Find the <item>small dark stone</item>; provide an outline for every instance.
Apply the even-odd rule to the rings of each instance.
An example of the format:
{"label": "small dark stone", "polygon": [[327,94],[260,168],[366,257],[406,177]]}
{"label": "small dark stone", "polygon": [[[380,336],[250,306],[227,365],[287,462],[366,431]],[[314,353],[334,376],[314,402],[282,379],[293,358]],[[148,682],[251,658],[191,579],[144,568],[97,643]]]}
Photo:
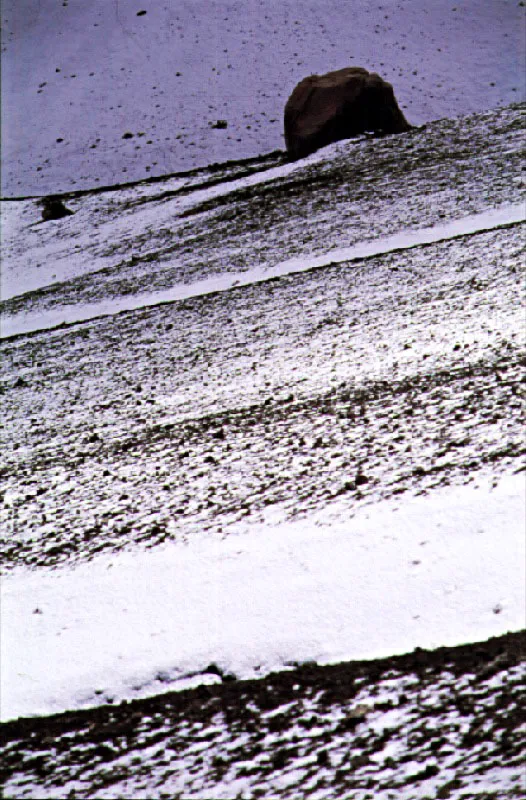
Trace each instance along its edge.
{"label": "small dark stone", "polygon": [[419,782],[438,775],[440,771],[439,767],[433,764],[431,764],[426,766],[423,770],[413,775],[407,776],[406,783],[409,784],[417,783]]}
{"label": "small dark stone", "polygon": [[74,213],[64,205],[63,201],[58,196],[50,196],[44,197],[41,201],[42,209],[42,218],[44,221],[57,220]]}
{"label": "small dark stone", "polygon": [[200,685],[195,689],[195,693],[197,697],[201,700],[209,700],[212,695],[211,691],[209,687],[205,685]]}
{"label": "small dark stone", "polygon": [[436,800],[447,800],[451,795],[452,791],[457,790],[461,787],[461,783],[458,779],[454,779],[442,785],[436,792]]}
{"label": "small dark stone", "polygon": [[224,674],[220,667],[219,667],[215,662],[210,664],[205,668],[204,673],[207,673],[216,675],[219,677],[223,678],[223,674]]}
{"label": "small dark stone", "polygon": [[113,759],[117,754],[115,750],[108,746],[104,744],[100,744],[93,750],[93,755],[100,758],[104,761],[108,761]]}
{"label": "small dark stone", "polygon": [[133,138],[133,133],[129,132],[125,132],[122,136],[122,139],[129,139]]}
{"label": "small dark stone", "polygon": [[40,778],[44,777],[47,773],[51,771],[51,766],[47,764],[45,756],[41,755],[28,760],[26,763]]}
{"label": "small dark stone", "polygon": [[289,759],[288,754],[286,750],[282,749],[277,751],[272,758],[272,764],[275,770],[279,770],[283,769],[286,765]]}

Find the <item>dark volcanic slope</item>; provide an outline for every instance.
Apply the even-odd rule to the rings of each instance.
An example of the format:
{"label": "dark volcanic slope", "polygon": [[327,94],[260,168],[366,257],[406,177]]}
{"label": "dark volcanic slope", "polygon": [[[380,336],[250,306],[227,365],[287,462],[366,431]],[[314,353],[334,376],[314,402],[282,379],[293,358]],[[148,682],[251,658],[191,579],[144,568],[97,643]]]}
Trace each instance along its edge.
{"label": "dark volcanic slope", "polygon": [[525,673],[526,640],[524,634],[512,634],[483,643],[368,662],[360,662],[321,668],[311,664],[257,681],[225,683],[122,705],[40,719],[22,720],[0,726],[4,749],[0,763],[7,797],[92,798],[318,798],[358,800],[490,799],[521,798],[524,790],[523,685]]}

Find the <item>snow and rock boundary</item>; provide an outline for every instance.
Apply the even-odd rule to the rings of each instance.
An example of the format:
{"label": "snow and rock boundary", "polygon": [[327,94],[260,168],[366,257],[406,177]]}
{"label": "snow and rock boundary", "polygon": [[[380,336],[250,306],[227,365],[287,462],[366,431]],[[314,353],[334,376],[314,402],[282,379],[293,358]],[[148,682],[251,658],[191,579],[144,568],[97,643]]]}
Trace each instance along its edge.
{"label": "snow and rock boundary", "polygon": [[333,798],[351,794],[357,800],[398,798],[418,800],[425,796],[458,800],[466,796],[519,798],[523,788],[522,695],[526,656],[526,637],[523,631],[468,645],[416,651],[407,655],[321,667],[311,663],[257,680],[228,682],[126,703],[38,718],[20,719],[0,726],[4,747],[0,762],[5,791],[12,797],[30,797],[37,785],[39,797],[62,798],[68,797],[163,796],[226,798],[241,793],[246,797],[268,796]]}
{"label": "snow and rock boundary", "polygon": [[[6,315],[44,314],[158,293],[218,276],[251,275],[258,264],[268,277],[275,266],[308,264],[310,269],[62,327],[38,331],[1,341],[4,459],[0,510],[7,604],[13,638],[25,631],[23,652],[9,667],[10,716],[104,703],[83,713],[96,727],[61,740],[58,749],[39,736],[47,717],[24,721],[42,747],[37,753],[14,725],[5,764],[11,794],[87,792],[91,796],[168,793],[222,797],[255,791],[250,774],[272,794],[298,796],[298,780],[320,797],[383,795],[460,797],[466,786],[511,797],[517,793],[517,662],[506,657],[509,637],[497,659],[472,652],[464,673],[447,664],[421,676],[394,671],[377,690],[397,695],[374,699],[377,661],[370,661],[363,695],[320,704],[318,694],[302,694],[293,715],[274,722],[258,704],[254,720],[241,713],[237,732],[218,715],[200,743],[199,726],[207,695],[244,685],[231,679],[283,667],[277,683],[297,674],[294,663],[380,655],[419,647],[472,641],[522,627],[524,424],[521,385],[524,365],[520,145],[520,108],[514,107],[459,121],[444,121],[406,138],[338,144],[294,167],[294,173],[247,177],[192,193],[180,183],[84,197],[64,224],[35,225],[34,203],[9,204],[6,252],[14,281],[37,274],[41,288],[14,296],[1,307]],[[516,213],[518,218],[487,229],[408,247],[407,234],[498,212]],[[223,684],[181,693],[198,715],[176,734],[164,708],[165,691],[183,677]],[[228,574],[247,590],[247,571],[262,590],[243,607],[260,639],[235,638],[233,597],[222,592]],[[134,603],[132,568],[161,561],[166,570],[156,607]],[[98,723],[127,708],[139,710],[140,739],[127,747],[129,719],[106,735]],[[305,641],[275,635],[267,623],[287,624],[278,602],[282,584]],[[366,241],[370,247],[405,235],[405,247],[341,262]],[[42,637],[61,665],[57,683],[42,681]],[[174,600],[173,575],[186,564],[186,593],[165,624],[163,610]],[[75,663],[70,654],[95,642],[115,660]],[[185,635],[192,609],[202,611],[199,643]],[[381,625],[390,586],[398,589],[386,604],[392,619],[387,643]],[[211,773],[197,752],[217,742]],[[120,600],[110,616],[105,601],[119,584]],[[83,601],[81,587],[100,587],[95,603]],[[264,750],[252,748],[251,729],[265,736]],[[154,647],[169,637],[170,663]],[[100,644],[122,635],[119,653]],[[353,650],[358,628],[368,650]],[[155,720],[142,717],[141,702],[150,704]],[[226,742],[240,757],[224,762]],[[448,735],[429,736],[431,720]],[[77,768],[87,777],[85,785],[71,777]],[[213,594],[219,601],[210,612],[204,601]],[[363,762],[364,738],[374,744]],[[418,763],[409,763],[419,740]]]}
{"label": "snow and rock boundary", "polygon": [[520,177],[521,105],[517,105],[455,121],[443,120],[406,135],[334,144],[303,161],[275,167],[245,177],[231,176],[224,183],[216,173],[213,184],[187,178],[167,179],[160,189],[157,183],[80,198],[70,205],[76,214],[64,220],[36,225],[34,202],[12,203],[3,209],[2,336],[49,327],[67,322],[209,292],[272,277],[291,270],[327,264],[330,259],[350,259],[461,234],[463,224],[468,232],[513,220],[525,219]]}

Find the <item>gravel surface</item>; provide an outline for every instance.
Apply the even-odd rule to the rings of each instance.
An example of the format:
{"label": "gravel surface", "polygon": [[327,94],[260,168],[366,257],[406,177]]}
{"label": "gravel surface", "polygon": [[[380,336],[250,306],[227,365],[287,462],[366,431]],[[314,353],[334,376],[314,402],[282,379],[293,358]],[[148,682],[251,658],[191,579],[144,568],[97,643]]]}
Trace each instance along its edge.
{"label": "gravel surface", "polygon": [[524,105],[516,105],[500,111],[436,122],[407,134],[339,143],[294,165],[284,165],[282,155],[264,156],[260,165],[266,170],[253,175],[257,162],[198,172],[190,176],[107,192],[65,196],[66,204],[76,215],[58,222],[42,225],[36,200],[4,204],[3,273],[21,272],[18,282],[23,284],[28,266],[33,280],[44,274],[38,291],[11,294],[0,305],[0,311],[8,317],[18,313],[41,312],[58,307],[162,290],[179,283],[191,283],[217,274],[238,273],[260,266],[264,271],[289,258],[325,254],[328,250],[409,230],[428,227],[523,199],[522,165],[524,152],[523,121]]}
{"label": "gravel surface", "polygon": [[[5,340],[2,344],[3,438],[2,497],[3,553],[6,566],[53,564],[139,543],[151,544],[205,529],[221,531],[238,520],[258,520],[267,505],[278,506],[288,519],[345,495],[350,505],[408,490],[422,491],[452,480],[470,481],[478,469],[489,467],[496,472],[519,468],[524,447],[520,377],[523,365],[523,285],[519,272],[525,254],[522,223],[413,249],[340,264],[224,292],[99,319],[84,324]],[[6,317],[17,308],[24,312],[111,296],[184,279],[179,257],[164,267],[144,256],[145,237],[140,235],[142,206],[174,208],[172,245],[197,277],[255,262],[269,265],[302,252],[306,256],[339,246],[520,200],[519,169],[520,106],[432,126],[415,134],[340,145],[290,174],[236,189],[227,181],[205,202],[193,176],[182,207],[179,195],[159,191],[159,185],[117,193],[127,230],[137,216],[139,234],[113,242],[94,229],[96,246],[121,248],[111,281],[93,273],[17,296],[3,304]],[[80,212],[66,221],[33,227],[30,252],[46,251],[42,237],[58,237],[65,258],[86,224]],[[92,216],[106,195],[79,198]],[[136,252],[131,266],[121,267],[124,250]],[[157,237],[149,213],[150,253]]]}
{"label": "gravel surface", "polygon": [[4,369],[3,551],[6,565],[55,563],[141,542],[151,544],[205,529],[220,531],[238,519],[259,520],[266,506],[279,504],[288,519],[343,496],[349,505],[409,490],[423,491],[452,480],[470,481],[478,469],[490,466],[496,473],[520,468],[524,446],[522,389],[523,285],[516,274],[525,242],[519,225],[499,230],[355,264],[345,264],[276,281],[5,342],[2,346]]}

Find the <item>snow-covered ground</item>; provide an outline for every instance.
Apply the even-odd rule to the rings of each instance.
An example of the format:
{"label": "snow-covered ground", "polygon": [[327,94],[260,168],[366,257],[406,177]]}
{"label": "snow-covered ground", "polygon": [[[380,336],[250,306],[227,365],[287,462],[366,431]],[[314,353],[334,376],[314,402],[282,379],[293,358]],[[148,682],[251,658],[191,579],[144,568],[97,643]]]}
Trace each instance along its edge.
{"label": "snow-covered ground", "polygon": [[[236,286],[250,285],[295,273],[409,249],[436,242],[441,242],[525,221],[526,209],[523,202],[499,207],[479,214],[471,215],[449,223],[419,230],[412,230],[361,243],[350,247],[330,250],[322,256],[310,257],[296,257],[268,267],[260,266],[237,273],[221,273],[187,284],[176,284],[167,290],[114,298],[96,303],[71,304],[53,310],[19,314],[10,319],[6,314],[0,325],[0,337],[8,337],[80,322],[101,317],[228,290]],[[56,281],[61,267],[55,261],[51,261],[47,275],[45,270],[27,273],[15,262],[10,263],[6,261],[0,284],[2,288],[1,296],[5,299],[29,292]],[[81,266],[77,273],[69,261],[60,265],[65,268],[62,280],[83,274]],[[15,275],[10,275],[10,266],[15,266]]]}
{"label": "snow-covered ground", "polygon": [[[5,460],[2,515],[9,575],[3,580],[2,718],[38,714],[158,692],[170,686],[218,679],[206,672],[210,662],[241,678],[261,674],[297,661],[335,662],[475,640],[523,627],[524,480],[521,474],[522,405],[516,394],[520,378],[523,287],[516,274],[522,260],[524,209],[510,146],[516,139],[521,110],[515,107],[451,123],[442,121],[407,137],[339,144],[296,165],[280,166],[211,186],[207,174],[182,186],[178,181],[80,196],[73,217],[47,224],[34,223],[35,205],[30,200],[10,205],[7,219],[3,365]],[[367,150],[377,155],[358,198],[346,196],[346,182]],[[194,242],[188,253],[154,250],[161,227],[168,224],[179,246]],[[479,151],[475,170],[463,148],[467,136]],[[19,242],[24,235],[27,262],[42,265],[26,271]],[[145,295],[142,285],[160,280],[158,291]],[[104,224],[95,227],[101,204],[108,210]],[[448,183],[434,181],[448,163]],[[359,206],[371,208],[364,221],[356,218]]]}
{"label": "snow-covered ground", "polygon": [[428,130],[383,140],[361,140],[333,145],[296,164],[282,164],[279,157],[223,169],[202,169],[198,174],[104,192],[86,192],[66,200],[74,216],[43,225],[39,205],[32,200],[4,203],[1,290],[3,336],[192,296],[272,278],[286,273],[463,236],[478,230],[520,221],[525,215],[521,173],[522,122],[520,106],[503,112],[497,125],[491,113],[431,125]]}
{"label": "snow-covered ground", "polygon": [[[130,796],[255,797],[266,788],[272,796],[340,797],[460,797],[465,789],[517,797],[517,705],[521,652],[516,634],[463,649],[457,646],[524,628],[524,281],[523,107],[511,103],[523,94],[524,4],[497,0],[359,3],[298,4],[146,3],[9,0],[2,5],[3,193],[26,198],[2,202],[1,349],[2,447],[0,511],[2,565],[0,713],[8,744],[0,766],[12,796]],[[302,75],[350,63],[376,69],[392,80],[410,121],[428,125],[405,135],[338,143],[292,165],[272,149],[281,148],[281,112],[287,95]],[[44,224],[35,196],[61,190],[74,215]],[[393,662],[381,656],[454,644],[452,652],[413,653]],[[129,186],[124,182],[191,168],[196,171]],[[175,736],[170,709],[182,708]]]}
{"label": "snow-covered ground", "polygon": [[[525,99],[525,8],[519,0],[378,0],[353,0],[351,10],[346,0],[296,2],[189,0],[183,2],[114,0],[4,0],[2,7],[2,196],[34,195],[123,182],[283,149],[283,106],[296,83],[306,75],[356,64],[373,70],[390,80],[409,120],[415,124],[440,118],[461,116]],[[212,127],[219,118],[228,121],[225,130]]]}
{"label": "snow-covered ground", "polygon": [[[48,224],[35,223],[35,204],[25,200],[8,207],[3,310],[4,473],[2,515],[9,575],[4,580],[2,717],[46,712],[157,688],[156,673],[170,680],[201,673],[212,660],[241,676],[304,659],[335,661],[480,638],[521,627],[523,574],[517,549],[524,527],[522,478],[513,475],[521,464],[521,404],[514,398],[520,369],[522,289],[516,272],[522,260],[524,209],[510,146],[517,139],[519,108],[439,124],[406,137],[339,144],[300,163],[227,179],[212,187],[207,173],[182,185],[177,181],[78,197],[74,216]],[[376,154],[359,195],[348,196],[347,182],[366,152]],[[166,537],[186,542],[146,556],[115,554],[140,542],[161,546]],[[60,563],[61,571],[29,575],[26,567]],[[479,153],[474,170],[463,146],[468,136]],[[156,250],[163,225],[171,225],[165,251]],[[244,581],[250,593],[258,585],[257,601],[241,601]],[[484,487],[461,486],[475,475],[486,475]],[[109,559],[82,564],[102,550],[113,551]],[[434,181],[448,164],[448,183]],[[143,575],[144,596],[134,582],[136,573]],[[152,621],[165,596],[167,611]],[[212,625],[214,605],[225,611]],[[343,623],[337,608],[353,610]],[[93,221],[107,208],[102,226]]]}
{"label": "snow-covered ground", "polygon": [[254,681],[228,682],[191,691],[167,693],[151,699],[3,725],[6,741],[2,761],[7,797],[69,798],[176,797],[227,800],[233,797],[332,798],[351,797],[355,800],[421,800],[425,797],[460,799],[471,798],[522,798],[524,788],[522,713],[524,637],[510,635],[477,645],[418,652],[373,662],[353,662],[324,668],[310,664]]}

